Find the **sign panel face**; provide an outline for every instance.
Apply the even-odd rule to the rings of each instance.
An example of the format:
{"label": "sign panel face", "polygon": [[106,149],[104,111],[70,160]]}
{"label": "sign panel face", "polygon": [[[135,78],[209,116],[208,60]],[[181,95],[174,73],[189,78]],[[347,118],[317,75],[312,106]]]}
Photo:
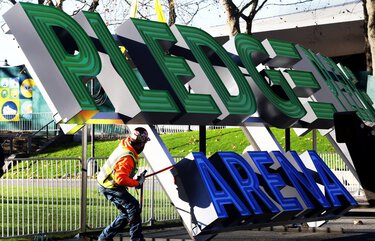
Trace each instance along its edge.
{"label": "sign panel face", "polygon": [[[351,71],[344,66],[336,65],[330,58],[289,42],[267,39],[262,42],[247,34],[239,34],[222,46],[210,35],[198,28],[178,25],[170,27],[163,23],[130,18],[118,28],[114,37],[97,13],[81,12],[73,18],[55,8],[27,3],[18,3],[3,16],[29,61],[28,66],[42,93],[53,112],[57,123],[75,125],[66,133],[73,133],[86,123],[126,123],[131,129],[140,125],[147,129],[152,139],[143,152],[153,170],[160,170],[175,163],[173,170],[156,175],[179,213],[189,233],[196,239],[203,240],[218,232],[243,228],[249,228],[336,218],[357,204],[353,198],[324,163],[317,153],[310,151],[299,156],[294,152],[283,153],[277,143],[260,145],[259,141],[267,142],[273,139],[264,135],[266,126],[274,126],[279,128],[302,127],[308,130],[320,128],[328,129],[333,127],[333,114],[338,111],[355,111],[362,120],[368,123],[375,123],[375,112],[367,95],[355,87],[355,78]],[[254,132],[252,126],[263,126],[256,136],[258,150],[239,155],[231,152],[219,152],[208,158],[201,153],[192,153],[177,164],[175,162],[154,128],[148,126],[157,124],[214,125],[242,126],[245,133]],[[113,112],[100,111],[86,86],[87,80],[95,79],[100,84],[114,108]],[[127,54],[122,53],[119,46],[125,46]]]}

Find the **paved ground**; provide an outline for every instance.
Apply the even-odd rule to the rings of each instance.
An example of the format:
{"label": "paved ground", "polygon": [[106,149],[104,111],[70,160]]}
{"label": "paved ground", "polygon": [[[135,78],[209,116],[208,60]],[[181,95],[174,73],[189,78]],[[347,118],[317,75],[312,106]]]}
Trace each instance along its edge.
{"label": "paved ground", "polygon": [[[291,241],[329,241],[368,241],[372,240],[375,241],[375,208],[356,208],[353,209],[343,217],[339,219],[330,221],[321,227],[317,228],[289,227],[277,226],[272,228],[266,228],[259,230],[248,230],[222,233],[211,239],[214,241],[272,241],[280,240]],[[144,234],[147,241],[187,241],[191,240],[183,226],[169,228],[145,230]],[[115,241],[126,241],[130,240],[127,233],[123,233],[120,237],[116,237]],[[81,240],[94,241],[94,238],[81,238]]]}

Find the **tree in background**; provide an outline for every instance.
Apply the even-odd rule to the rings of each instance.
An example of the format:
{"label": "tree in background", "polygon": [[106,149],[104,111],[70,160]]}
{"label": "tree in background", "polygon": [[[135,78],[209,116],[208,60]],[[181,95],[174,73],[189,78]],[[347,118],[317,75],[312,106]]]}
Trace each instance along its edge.
{"label": "tree in background", "polygon": [[[218,0],[160,0],[162,4],[164,11],[168,17],[168,25],[170,26],[176,23],[180,23],[185,25],[189,25],[200,11],[214,7],[218,7]],[[152,19],[155,14],[154,10],[153,1],[147,0],[139,0],[138,13],[142,19]]]}
{"label": "tree in background", "polygon": [[375,68],[374,63],[375,65],[375,10],[375,1],[373,0],[361,0],[363,1],[364,13],[364,25],[365,47],[365,51],[366,61],[367,71],[369,71],[374,75],[373,71]]}
{"label": "tree in background", "polygon": [[220,0],[220,4],[221,3],[224,9],[224,11],[227,17],[227,23],[229,28],[229,32],[230,36],[234,36],[239,33],[241,33],[240,24],[241,19],[246,22],[246,33],[251,34],[252,26],[252,22],[255,16],[262,8],[266,4],[268,0],[264,0],[260,2],[260,4],[258,0],[245,1],[237,5],[231,0]]}
{"label": "tree in background", "polygon": [[[243,32],[248,34],[252,34],[252,24],[255,17],[260,10],[264,8],[267,4],[272,5],[278,6],[297,5],[309,2],[312,2],[312,0],[296,0],[295,2],[283,3],[280,0],[279,3],[266,3],[272,1],[266,0],[252,0],[242,1],[237,5],[234,0],[219,0],[224,9],[227,18],[227,22],[229,29],[229,35],[234,36],[239,33]],[[245,31],[241,31],[240,21],[245,22]]]}
{"label": "tree in background", "polygon": [[[89,11],[95,11],[100,14],[104,21],[110,29],[114,29],[126,20],[129,16],[130,6],[134,0],[56,0],[33,0],[34,3],[53,6],[62,10],[70,15],[74,15],[82,10]],[[218,5],[218,0],[160,0],[161,4],[162,4],[165,16],[168,16],[168,24],[171,25],[175,23],[180,23],[186,25],[190,24],[199,11],[213,7]],[[143,19],[155,20],[155,10],[153,0],[138,0],[137,17]],[[0,9],[9,9],[12,5],[16,4],[19,0],[0,0]],[[0,18],[0,24],[4,21]]]}
{"label": "tree in background", "polygon": [[170,26],[176,23],[177,14],[176,13],[175,0],[168,0],[168,8],[169,16],[168,25]]}

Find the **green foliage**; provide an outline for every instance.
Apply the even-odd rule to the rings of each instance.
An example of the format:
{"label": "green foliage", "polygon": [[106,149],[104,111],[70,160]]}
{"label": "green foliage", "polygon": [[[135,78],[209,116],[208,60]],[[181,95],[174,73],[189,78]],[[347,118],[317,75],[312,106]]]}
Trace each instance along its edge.
{"label": "green foliage", "polygon": [[[219,151],[232,151],[241,154],[245,148],[250,144],[240,128],[224,128],[226,129],[207,130],[207,155],[210,156]],[[161,137],[172,156],[185,156],[192,152],[199,151],[199,131],[191,131],[187,132],[161,135]],[[59,158],[66,157],[75,157],[80,158],[82,155],[82,150],[80,141],[75,143],[67,143],[47,150],[43,153],[35,156],[40,158],[49,157]],[[297,151],[299,154],[312,149],[312,134],[310,133],[302,137],[298,137],[292,129],[291,131],[291,149]],[[113,141],[95,141],[95,157],[105,157],[109,155],[118,144],[119,140]],[[317,132],[317,152],[335,152],[332,146],[326,138],[322,136]],[[284,129],[271,128],[276,138],[283,148],[285,145],[285,133]],[[91,145],[89,143],[87,152],[90,156]]]}
{"label": "green foliage", "polygon": [[[312,140],[313,142],[312,132],[309,133],[304,136],[298,137],[295,132],[292,130],[290,131],[291,135],[291,150],[294,150],[300,154],[306,151],[307,150],[311,150],[313,149]],[[331,153],[335,152],[334,148],[328,140],[318,132],[317,133],[317,152],[331,152]],[[285,145],[285,131],[286,130],[282,129],[271,128],[271,129],[275,135],[276,139],[279,141],[281,146],[284,147]]]}
{"label": "green foliage", "polygon": [[[33,156],[33,157],[44,158],[48,157],[59,158],[64,158],[68,157],[81,158],[82,156],[82,147],[81,142],[70,142],[66,143],[59,143],[59,145],[51,147],[39,154]],[[105,157],[109,156],[115,147],[119,144],[119,140],[113,140],[111,141],[95,141],[95,156],[101,157]],[[90,154],[91,152],[91,146],[89,143],[87,153]]]}
{"label": "green foliage", "polygon": [[[232,151],[241,154],[246,147],[250,144],[240,128],[225,128],[227,129],[207,130],[207,155],[210,156],[219,151]],[[199,131],[194,131],[190,132],[160,135],[165,144],[168,148],[172,156],[185,156],[191,152],[199,151]],[[291,149],[296,151],[300,154],[307,150],[312,150],[312,134],[310,133],[304,136],[300,137],[297,136],[294,131],[291,131]],[[317,133],[317,152],[335,152],[332,146],[326,138]],[[283,148],[285,145],[285,133],[284,129],[271,128],[276,138]]]}

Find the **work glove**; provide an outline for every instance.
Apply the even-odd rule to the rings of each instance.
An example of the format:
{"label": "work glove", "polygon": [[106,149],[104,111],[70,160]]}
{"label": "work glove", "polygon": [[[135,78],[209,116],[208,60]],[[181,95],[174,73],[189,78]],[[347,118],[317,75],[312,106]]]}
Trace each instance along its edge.
{"label": "work glove", "polygon": [[145,177],[147,170],[143,171],[140,175],[137,176],[137,180],[139,183],[139,185],[135,188],[139,189],[141,188],[145,180]]}

